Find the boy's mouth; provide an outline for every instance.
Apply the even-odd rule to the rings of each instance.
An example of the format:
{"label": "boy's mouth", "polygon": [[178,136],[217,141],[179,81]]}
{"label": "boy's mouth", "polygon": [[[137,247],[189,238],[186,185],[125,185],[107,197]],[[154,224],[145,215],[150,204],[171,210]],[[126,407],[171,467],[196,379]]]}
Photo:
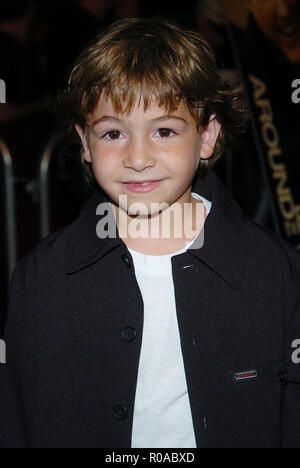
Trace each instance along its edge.
{"label": "boy's mouth", "polygon": [[127,189],[133,192],[140,193],[146,193],[151,191],[155,189],[162,183],[164,179],[159,179],[161,180],[152,180],[138,181],[134,181],[122,182],[122,185],[126,187],[126,189]]}
{"label": "boy's mouth", "polygon": [[164,179],[161,179],[157,180],[143,180],[137,181],[133,180],[125,182],[122,183],[128,184],[132,184],[136,185],[141,184],[157,182],[162,180]]}

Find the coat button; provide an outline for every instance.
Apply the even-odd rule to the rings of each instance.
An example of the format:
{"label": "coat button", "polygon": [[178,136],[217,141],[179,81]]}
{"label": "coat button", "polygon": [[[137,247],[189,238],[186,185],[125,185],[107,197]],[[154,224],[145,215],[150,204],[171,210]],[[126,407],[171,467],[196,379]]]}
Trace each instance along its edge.
{"label": "coat button", "polygon": [[113,412],[115,419],[119,420],[123,420],[127,418],[128,412],[127,407],[124,405],[117,405],[113,408]]}
{"label": "coat button", "polygon": [[135,340],[137,336],[137,333],[135,329],[131,327],[128,327],[123,329],[121,334],[124,341],[129,342],[131,342]]}
{"label": "coat button", "polygon": [[123,262],[128,266],[126,267],[131,268],[131,264],[130,260],[126,254],[122,254],[122,257],[121,255]]}

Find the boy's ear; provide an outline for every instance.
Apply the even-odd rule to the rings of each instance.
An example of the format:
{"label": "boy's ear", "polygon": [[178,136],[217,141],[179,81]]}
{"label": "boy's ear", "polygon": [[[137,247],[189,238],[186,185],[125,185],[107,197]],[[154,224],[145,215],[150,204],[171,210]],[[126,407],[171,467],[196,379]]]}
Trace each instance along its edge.
{"label": "boy's ear", "polygon": [[75,127],[77,132],[81,139],[84,151],[84,158],[87,162],[91,162],[91,160],[89,148],[88,146],[85,132],[80,125],[76,124],[75,123]]}
{"label": "boy's ear", "polygon": [[213,153],[218,136],[221,129],[221,125],[216,118],[214,113],[210,118],[208,125],[203,129],[202,140],[200,155],[200,159],[206,159],[210,158]]}

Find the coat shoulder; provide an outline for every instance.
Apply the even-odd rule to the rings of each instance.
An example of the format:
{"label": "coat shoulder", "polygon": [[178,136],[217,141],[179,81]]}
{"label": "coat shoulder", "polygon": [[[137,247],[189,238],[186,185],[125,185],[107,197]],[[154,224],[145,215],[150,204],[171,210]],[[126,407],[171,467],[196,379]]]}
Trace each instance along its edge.
{"label": "coat shoulder", "polygon": [[270,229],[258,223],[252,218],[245,216],[248,227],[249,237],[251,246],[255,246],[256,257],[262,261],[266,261],[268,258],[268,263],[274,267],[279,261],[282,271],[283,277],[287,280],[289,279],[295,281],[300,280],[300,251],[294,246],[282,237]]}
{"label": "coat shoulder", "polygon": [[55,272],[63,268],[66,260],[66,254],[76,222],[76,220],[65,226],[44,238],[40,241],[18,261],[13,271],[11,281],[11,288],[15,282],[21,282],[27,292],[35,290],[37,283],[37,278],[39,278],[43,275],[49,275],[51,278]]}

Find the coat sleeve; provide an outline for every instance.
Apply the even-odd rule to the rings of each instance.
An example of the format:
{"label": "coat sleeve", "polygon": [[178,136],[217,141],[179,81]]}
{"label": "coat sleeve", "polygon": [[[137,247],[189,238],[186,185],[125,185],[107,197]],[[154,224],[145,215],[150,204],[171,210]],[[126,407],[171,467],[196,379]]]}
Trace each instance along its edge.
{"label": "coat sleeve", "polygon": [[282,381],[283,389],[282,422],[282,446],[288,448],[300,448],[300,253],[293,247],[284,242],[282,270],[284,290],[283,304],[284,302],[284,327],[285,345],[286,373]]}
{"label": "coat sleeve", "polygon": [[0,448],[26,448],[30,446],[30,442],[34,429],[33,423],[34,419],[34,412],[33,401],[37,391],[36,380],[35,325],[25,284],[26,270],[23,263],[19,263],[13,272],[10,289],[9,307],[4,337],[6,348],[6,364],[0,364]]}

